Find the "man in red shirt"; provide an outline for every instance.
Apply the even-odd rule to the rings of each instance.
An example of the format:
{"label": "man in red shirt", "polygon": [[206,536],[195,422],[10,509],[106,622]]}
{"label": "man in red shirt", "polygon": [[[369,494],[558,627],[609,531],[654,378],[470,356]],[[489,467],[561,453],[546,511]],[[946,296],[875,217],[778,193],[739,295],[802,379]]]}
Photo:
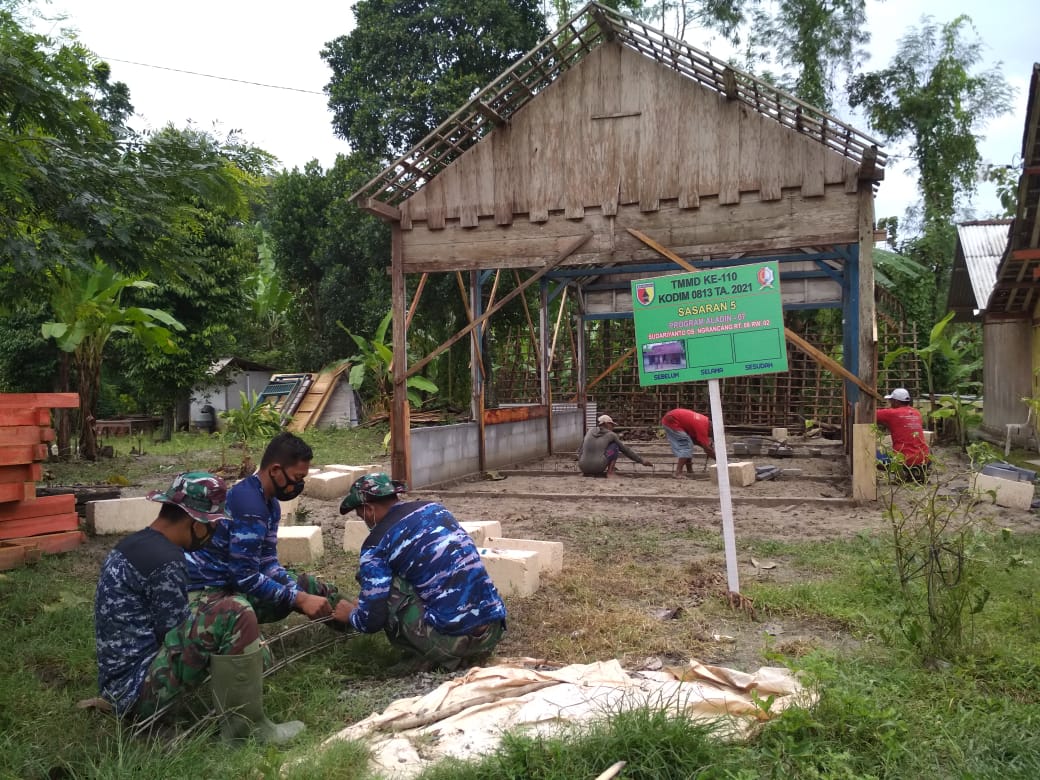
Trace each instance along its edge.
{"label": "man in red shirt", "polygon": [[[890,404],[890,408],[877,410],[877,424],[887,428],[892,438],[892,449],[900,457],[902,466],[901,475],[922,483],[927,479],[930,460],[930,451],[925,439],[921,413],[911,405],[911,396],[906,388],[895,388],[886,398]],[[887,458],[881,457],[882,462],[887,464]]]}
{"label": "man in red shirt", "polygon": [[704,449],[708,456],[715,459],[715,453],[710,435],[711,422],[708,417],[688,409],[678,408],[667,412],[661,421],[671,449],[677,460],[674,477],[678,479],[682,478],[684,464],[688,473],[692,473],[692,448],[694,443]]}

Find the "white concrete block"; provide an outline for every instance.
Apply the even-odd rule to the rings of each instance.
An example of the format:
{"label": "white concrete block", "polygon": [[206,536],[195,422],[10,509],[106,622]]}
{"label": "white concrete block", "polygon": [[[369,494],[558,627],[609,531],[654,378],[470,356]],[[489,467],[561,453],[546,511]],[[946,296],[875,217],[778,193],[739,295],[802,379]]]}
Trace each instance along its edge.
{"label": "white concrete block", "polygon": [[1034,483],[1009,480],[987,474],[975,474],[974,479],[974,490],[978,493],[981,500],[992,499],[988,491],[993,491],[995,495],[995,503],[1000,506],[1024,510],[1029,510],[1034,497]]}
{"label": "white concrete block", "polygon": [[312,467],[308,469],[308,477],[321,473],[323,469],[316,467]]}
{"label": "white concrete block", "polygon": [[526,550],[538,553],[540,564],[540,571],[544,573],[558,573],[562,571],[564,546],[563,542],[500,537],[490,538],[486,538],[486,544],[489,548],[511,550]]}
{"label": "white concrete block", "polygon": [[[753,462],[749,461],[728,462],[729,479],[731,487],[746,487],[753,484],[756,480],[756,474]],[[710,468],[711,472],[711,478],[714,484],[718,484],[718,476],[716,464],[711,464]]]}
{"label": "white concrete block", "polygon": [[364,475],[370,473],[369,466],[359,465],[331,464],[326,466],[325,467],[324,471],[335,471],[345,473],[351,473],[355,475],[354,480]]}
{"label": "white concrete block", "polygon": [[930,430],[924,430],[925,443],[930,447],[931,447],[934,436],[934,432]]}
{"label": "white concrete block", "polygon": [[335,471],[325,471],[306,479],[303,494],[311,498],[328,501],[341,500],[349,491],[356,478],[353,474]]}
{"label": "white concrete block", "polygon": [[294,525],[296,512],[301,497],[297,497],[287,502],[279,501],[281,512],[281,524],[289,526]]}
{"label": "white concrete block", "polygon": [[788,428],[772,428],[772,438],[779,441],[784,441],[788,439]]}
{"label": "white concrete block", "polygon": [[343,543],[343,548],[345,552],[359,553],[365,540],[370,532],[364,522],[360,520],[345,520],[344,524]]}
{"label": "white concrete block", "polygon": [[86,514],[87,526],[94,533],[99,535],[128,533],[137,531],[147,527],[156,519],[161,505],[144,497],[126,498],[93,501],[86,503]]}
{"label": "white concrete block", "polygon": [[532,551],[496,549],[480,546],[479,552],[490,577],[501,595],[525,597],[532,595],[538,590],[540,582],[540,570],[539,553]]}
{"label": "white concrete block", "polygon": [[502,531],[501,524],[497,521],[476,521],[472,522],[463,522],[459,524],[465,532],[470,536],[478,547],[485,544],[485,540],[490,537],[498,537],[502,536]]}
{"label": "white concrete block", "polygon": [[313,563],[324,556],[324,550],[323,539],[320,526],[302,525],[278,528],[278,558],[280,563],[289,565]]}

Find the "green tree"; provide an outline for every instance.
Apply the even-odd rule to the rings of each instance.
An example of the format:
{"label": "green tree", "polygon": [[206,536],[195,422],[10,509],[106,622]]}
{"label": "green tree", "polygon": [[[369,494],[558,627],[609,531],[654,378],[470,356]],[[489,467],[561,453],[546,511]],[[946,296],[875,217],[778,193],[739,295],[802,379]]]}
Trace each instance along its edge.
{"label": "green tree", "polygon": [[294,298],[286,346],[299,370],[316,370],[333,361],[346,357],[353,348],[335,324],[340,321],[355,332],[372,332],[386,309],[390,294],[387,271],[390,255],[389,229],[376,218],[361,211],[346,198],[379,170],[378,164],[363,155],[340,156],[327,172],[314,160],[302,170],[285,171],[273,178],[261,222],[271,236],[273,256],[279,273]]}
{"label": "green tree", "polygon": [[81,421],[80,451],[83,457],[92,460],[97,458],[97,443],[93,425],[100,384],[102,359],[108,339],[117,334],[128,334],[151,349],[175,350],[170,329],[183,329],[182,325],[166,312],[155,309],[123,306],[121,298],[127,289],[155,287],[152,282],[125,277],[98,259],[91,267],[69,266],[60,267],[52,273],[51,313],[54,319],[41,325],[41,335],[54,340],[62,351],[70,354],[77,374]]}
{"label": "green tree", "polygon": [[1009,111],[1013,91],[1004,78],[999,64],[987,70],[979,70],[983,45],[973,34],[970,18],[962,15],[940,27],[928,17],[904,36],[890,65],[882,70],[853,77],[850,83],[850,102],[853,107],[862,107],[872,128],[892,143],[909,141],[911,157],[918,168],[922,207],[922,236],[914,242],[909,254],[917,255],[932,274],[933,322],[940,318],[945,308],[955,238],[952,223],[960,197],[974,192],[981,158],[978,148],[980,129],[985,121]]}
{"label": "green tree", "polygon": [[357,24],[354,30],[327,43],[321,54],[333,72],[327,88],[335,132],[361,154],[375,160],[387,160],[411,147],[533,46],[547,33],[537,0],[359,0],[354,7]]}

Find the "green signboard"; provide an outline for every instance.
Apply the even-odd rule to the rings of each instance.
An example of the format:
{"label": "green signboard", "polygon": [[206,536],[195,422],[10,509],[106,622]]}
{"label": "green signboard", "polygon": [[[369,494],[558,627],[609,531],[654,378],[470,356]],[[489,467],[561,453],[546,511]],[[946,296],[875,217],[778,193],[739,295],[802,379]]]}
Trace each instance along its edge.
{"label": "green signboard", "polygon": [[654,385],[788,371],[778,263],[768,262],[631,281],[640,381],[641,385]]}

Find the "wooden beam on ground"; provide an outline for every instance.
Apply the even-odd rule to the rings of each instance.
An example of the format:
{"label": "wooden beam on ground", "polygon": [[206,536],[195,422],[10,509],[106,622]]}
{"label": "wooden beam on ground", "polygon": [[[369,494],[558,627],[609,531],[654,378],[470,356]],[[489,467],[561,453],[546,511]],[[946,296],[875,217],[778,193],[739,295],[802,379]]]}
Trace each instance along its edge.
{"label": "wooden beam on ground", "polygon": [[[587,501],[626,503],[633,501],[632,493],[568,493],[522,492],[494,493],[484,490],[461,490],[431,484],[410,493],[413,498],[427,490],[443,498],[461,497],[490,499],[503,498],[530,501],[546,501],[551,505]],[[735,506],[790,506],[824,508],[844,508],[856,506],[857,502],[850,498],[801,498],[789,496],[754,496],[734,495],[732,499]],[[674,505],[688,508],[691,500],[690,495],[651,495],[638,495],[638,501],[647,505]]]}
{"label": "wooden beam on ground", "polygon": [[1040,260],[1040,248],[1034,249],[1023,249],[1013,250],[1010,257],[1014,260],[1019,261]]}
{"label": "wooden beam on ground", "polygon": [[[852,382],[865,392],[879,400],[884,400],[876,389],[868,385],[857,376],[848,371],[834,360],[800,336],[789,329],[785,326],[784,330],[786,339],[826,368],[837,375]],[[691,272],[699,271],[688,262],[639,231],[631,228],[626,228],[628,232],[667,258]],[[635,351],[634,346],[630,352]]]}
{"label": "wooden beam on ground", "polygon": [[565,248],[548,263],[507,295],[498,303],[478,318],[462,329],[409,369],[402,381],[408,377],[413,376],[439,355],[510,302],[515,297],[556,267],[570,255],[582,246],[593,236],[589,233],[578,237],[567,244]]}

